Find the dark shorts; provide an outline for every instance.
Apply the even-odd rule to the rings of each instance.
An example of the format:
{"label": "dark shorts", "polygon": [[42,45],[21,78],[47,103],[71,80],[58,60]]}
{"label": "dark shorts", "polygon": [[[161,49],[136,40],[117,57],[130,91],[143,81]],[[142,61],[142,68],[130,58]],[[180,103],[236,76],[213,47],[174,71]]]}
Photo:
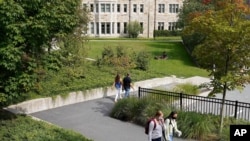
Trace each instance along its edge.
{"label": "dark shorts", "polygon": [[154,139],[151,140],[153,141],[161,141],[161,136],[160,138]]}

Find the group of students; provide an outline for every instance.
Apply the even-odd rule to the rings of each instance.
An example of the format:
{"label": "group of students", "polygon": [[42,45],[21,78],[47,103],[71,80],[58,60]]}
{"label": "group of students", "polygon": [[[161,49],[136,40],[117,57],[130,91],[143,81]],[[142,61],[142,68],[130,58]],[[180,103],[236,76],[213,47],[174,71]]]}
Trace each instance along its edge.
{"label": "group of students", "polygon": [[148,141],[173,141],[173,138],[174,134],[175,134],[180,137],[182,134],[182,132],[177,128],[177,124],[176,120],[177,116],[177,112],[176,111],[172,111],[164,120],[163,116],[164,116],[162,112],[161,111],[157,111],[153,119],[150,121],[149,126],[148,137]]}
{"label": "group of students", "polygon": [[130,77],[130,75],[128,72],[125,77],[122,80],[121,77],[119,74],[116,75],[113,85],[116,89],[117,91],[115,98],[115,100],[113,101],[117,102],[118,98],[120,99],[122,98],[121,94],[121,90],[124,90],[125,92],[124,96],[125,98],[130,96],[130,90],[131,88],[135,89],[134,88],[132,84],[132,81]]}

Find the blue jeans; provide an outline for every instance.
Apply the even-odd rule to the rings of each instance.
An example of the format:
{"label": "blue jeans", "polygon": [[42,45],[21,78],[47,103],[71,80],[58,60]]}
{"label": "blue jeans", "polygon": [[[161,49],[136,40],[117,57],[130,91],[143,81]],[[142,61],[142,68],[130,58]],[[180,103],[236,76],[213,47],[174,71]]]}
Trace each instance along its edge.
{"label": "blue jeans", "polygon": [[130,96],[130,88],[126,88],[125,90],[125,94],[124,97],[126,98]]}
{"label": "blue jeans", "polygon": [[169,137],[170,141],[173,141],[173,135],[169,135]]}

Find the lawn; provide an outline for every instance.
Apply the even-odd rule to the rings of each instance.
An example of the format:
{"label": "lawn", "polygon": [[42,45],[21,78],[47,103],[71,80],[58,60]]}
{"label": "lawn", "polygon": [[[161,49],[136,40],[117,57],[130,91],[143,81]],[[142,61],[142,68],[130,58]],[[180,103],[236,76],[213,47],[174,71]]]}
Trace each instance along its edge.
{"label": "lawn", "polygon": [[[148,52],[151,56],[150,65],[148,72],[152,73],[157,74],[156,77],[175,75],[178,77],[189,77],[199,75],[197,76],[202,76],[206,77],[208,76],[208,72],[204,70],[197,67],[192,60],[192,59],[185,50],[185,49],[182,44],[181,41],[176,40],[172,41],[168,40],[161,40],[157,39],[159,40],[91,40],[88,42],[86,46],[89,52],[88,53],[88,57],[91,58],[95,59],[102,56],[101,55],[102,51],[103,51],[104,47],[109,47],[114,48],[119,47],[123,47],[127,49],[131,52],[135,52],[144,51]],[[166,51],[168,55],[168,59],[166,60],[157,60],[153,58],[156,56],[160,56],[164,50],[165,51]]]}
{"label": "lawn", "polygon": [[15,115],[8,112],[0,109],[0,140],[3,141],[90,141],[92,140],[86,138],[79,133],[77,133],[71,130],[67,130],[47,123],[42,121],[38,121],[31,119],[31,117],[23,115]]}

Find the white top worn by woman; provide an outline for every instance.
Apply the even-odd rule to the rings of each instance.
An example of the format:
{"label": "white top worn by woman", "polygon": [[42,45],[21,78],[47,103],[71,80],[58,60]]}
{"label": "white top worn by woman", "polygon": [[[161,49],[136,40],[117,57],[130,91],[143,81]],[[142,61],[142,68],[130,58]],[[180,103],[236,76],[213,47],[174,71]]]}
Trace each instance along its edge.
{"label": "white top worn by woman", "polygon": [[167,141],[170,140],[169,137],[169,135],[173,135],[175,133],[179,136],[181,136],[182,133],[179,129],[178,131],[177,124],[177,123],[175,119],[171,119],[167,118],[165,121],[165,125],[164,123],[165,129],[165,136]]}
{"label": "white top worn by woman", "polygon": [[[163,125],[161,125],[157,122],[151,121],[149,124],[149,130],[148,137],[148,141],[152,141],[152,139],[156,139],[162,137],[162,133]],[[154,130],[155,123],[156,125],[155,129]]]}

